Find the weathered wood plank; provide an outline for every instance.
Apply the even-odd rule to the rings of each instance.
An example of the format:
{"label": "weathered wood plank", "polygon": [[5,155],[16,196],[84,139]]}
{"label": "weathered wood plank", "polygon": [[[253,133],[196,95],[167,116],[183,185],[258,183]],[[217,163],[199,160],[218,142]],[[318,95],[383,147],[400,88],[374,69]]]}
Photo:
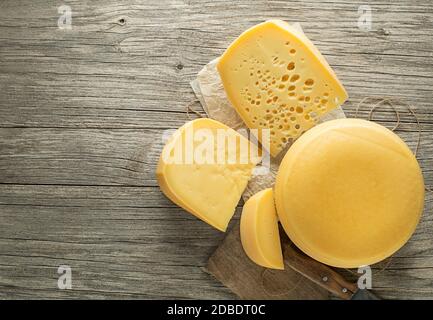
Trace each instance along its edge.
{"label": "weathered wood plank", "polygon": [[[130,129],[119,130],[75,129],[0,128],[0,151],[0,183],[17,184],[50,184],[73,185],[113,185],[136,186],[156,186],[155,170],[163,145],[163,130],[143,129],[134,130]],[[418,157],[424,172],[426,184],[433,185],[433,136],[426,131],[422,136]],[[405,128],[412,131],[403,131],[398,133],[414,151],[418,138],[418,133],[414,127],[406,124]]]}
{"label": "weathered wood plank", "polygon": [[[219,287],[213,288],[214,281],[199,268],[205,266],[207,258],[221,240],[223,235],[175,206],[162,196],[157,187],[107,187],[0,185],[0,282],[7,290],[1,292],[9,297],[31,297],[31,290],[46,297],[60,298],[93,297],[147,298],[176,297],[192,298],[197,297],[217,298],[230,297],[225,289]],[[386,271],[374,273],[373,284],[378,293],[387,298],[407,298],[409,289],[411,297],[433,297],[433,290],[430,290],[433,268],[433,243],[431,235],[433,211],[424,212],[423,219],[411,241],[395,256]],[[56,269],[61,263],[72,266],[75,286],[73,292],[56,290]],[[433,194],[427,195],[427,206],[431,208],[433,204]],[[168,289],[161,294],[161,285]],[[231,222],[236,224],[237,218]]]}
{"label": "weathered wood plank", "polygon": [[[277,18],[301,22],[306,32],[326,56],[344,83],[354,102],[347,104],[346,110],[352,115],[353,105],[366,96],[387,96],[398,97],[416,106],[421,122],[430,124],[433,120],[431,108],[433,78],[431,74],[433,45],[430,35],[433,31],[431,20],[433,9],[424,2],[414,3],[407,0],[394,7],[387,2],[376,2],[373,6],[373,31],[361,32],[356,25],[358,19],[357,4],[345,2],[330,2],[326,4],[320,1],[300,2],[271,1],[250,6],[249,1],[242,0],[235,5],[228,1],[210,2],[178,2],[151,4],[139,1],[132,5],[118,4],[114,1],[103,1],[104,5],[89,5],[84,1],[70,1],[74,14],[72,30],[66,32],[57,28],[57,3],[37,1],[30,8],[7,4],[2,8],[1,39],[4,45],[0,47],[0,97],[3,102],[0,106],[0,126],[106,128],[115,128],[161,126],[174,128],[180,125],[179,116],[171,112],[183,113],[186,105],[195,99],[188,84],[204,64],[221,54],[226,46],[244,29],[267,18]],[[125,19],[125,25],[119,25],[118,19]],[[330,13],[338,9],[338,16]]]}
{"label": "weathered wood plank", "polygon": [[[0,6],[0,179],[0,298],[231,298],[232,294],[200,270],[223,235],[175,207],[157,190],[154,172],[162,145],[161,136],[163,129],[180,127],[186,120],[185,106],[196,99],[188,85],[204,64],[221,54],[230,42],[245,29],[270,17],[301,22],[306,33],[319,47],[344,83],[351,97],[344,107],[348,116],[354,116],[357,103],[366,96],[399,98],[413,105],[421,123],[423,131],[419,157],[427,185],[433,186],[433,108],[432,43],[433,25],[433,7],[428,0],[376,1],[370,4],[373,11],[373,27],[371,32],[362,32],[357,27],[359,2],[342,0],[276,1],[191,1],[171,0],[155,2],[134,0],[68,1],[73,11],[73,29],[65,31],[57,28],[59,1],[35,0],[24,4],[18,1],[2,0]],[[429,193],[426,202],[426,211],[414,237],[399,253],[387,270],[375,276],[373,284],[385,298],[432,298],[433,243],[431,239],[433,198]],[[73,268],[74,290],[58,291],[56,270],[59,264],[69,264]],[[402,117],[401,135],[413,149],[417,139],[415,119],[406,112]],[[373,117],[390,128],[396,118],[391,110],[381,108]],[[365,118],[368,112],[364,109],[359,115]]]}
{"label": "weathered wood plank", "polygon": [[[81,297],[168,298],[192,298],[200,296],[211,298],[229,297],[228,290],[216,284],[201,268],[205,266],[207,258],[222,239],[223,234],[198,220],[161,197],[158,188],[19,186],[0,185],[0,283],[2,288],[0,298],[22,297],[30,294],[33,289],[33,298],[41,294],[45,297],[66,298]],[[73,291],[62,291],[57,289],[57,267],[62,264],[71,266],[73,274]]]}

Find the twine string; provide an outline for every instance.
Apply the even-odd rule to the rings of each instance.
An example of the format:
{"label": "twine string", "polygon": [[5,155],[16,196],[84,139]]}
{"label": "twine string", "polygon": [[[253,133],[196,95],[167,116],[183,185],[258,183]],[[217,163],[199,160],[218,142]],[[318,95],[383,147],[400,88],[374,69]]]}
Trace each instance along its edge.
{"label": "twine string", "polygon": [[206,116],[205,116],[199,112],[193,109],[192,106],[194,104],[198,101],[196,100],[195,100],[191,102],[186,106],[186,114],[189,121],[192,120],[191,115],[190,117],[190,112],[194,113],[196,115],[200,118],[206,118]]}
{"label": "twine string", "polygon": [[[422,133],[420,121],[418,116],[411,105],[403,101],[390,98],[382,98],[376,103],[370,107],[367,117],[368,121],[372,121],[373,115],[376,110],[381,106],[385,104],[389,105],[395,113],[397,120],[394,126],[390,131],[395,131],[400,127],[401,121],[400,113],[394,105],[393,101],[397,101],[400,105],[404,105],[407,110],[414,118],[416,122],[418,131],[417,141],[416,146],[414,152],[416,158],[421,144],[421,137]],[[364,104],[369,100],[373,100],[378,98],[372,97],[365,97],[357,104],[355,112],[355,117],[358,118],[359,111]],[[387,263],[374,274],[377,275],[383,272],[391,265],[392,261],[392,256],[388,258]],[[425,186],[425,190],[429,192],[433,193],[430,187]],[[357,275],[357,273],[349,269],[345,269],[353,274]]]}

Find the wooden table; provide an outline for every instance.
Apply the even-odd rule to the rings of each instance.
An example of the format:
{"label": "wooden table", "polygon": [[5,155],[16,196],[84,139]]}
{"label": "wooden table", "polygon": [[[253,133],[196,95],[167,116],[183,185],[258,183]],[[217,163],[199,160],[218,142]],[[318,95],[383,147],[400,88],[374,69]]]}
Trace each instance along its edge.
{"label": "wooden table", "polygon": [[[422,127],[421,144],[418,156],[428,186],[433,186],[433,4],[430,0],[370,1],[372,12],[372,31],[363,31],[358,26],[360,1],[248,1],[129,0],[67,1],[72,10],[71,30],[58,28],[60,1],[44,0],[21,1],[1,0],[0,9],[0,298],[234,298],[231,293],[201,269],[224,235],[177,208],[160,193],[155,178],[155,165],[161,149],[163,130],[180,127],[188,119],[184,108],[195,100],[189,83],[207,62],[220,55],[232,40],[248,27],[270,18],[298,21],[334,68],[350,94],[350,100],[343,106],[348,116],[355,116],[355,106],[365,96],[398,98],[413,105]],[[388,268],[374,277],[372,286],[385,298],[433,298],[433,195],[426,195],[426,209],[421,223],[412,239],[396,256]],[[413,148],[418,138],[415,118],[400,105],[402,126],[398,133]],[[72,290],[60,290],[57,286],[59,264],[72,267]],[[391,128],[396,121],[391,108],[381,108],[374,116],[375,120]],[[360,112],[360,117],[367,117],[367,109]]]}

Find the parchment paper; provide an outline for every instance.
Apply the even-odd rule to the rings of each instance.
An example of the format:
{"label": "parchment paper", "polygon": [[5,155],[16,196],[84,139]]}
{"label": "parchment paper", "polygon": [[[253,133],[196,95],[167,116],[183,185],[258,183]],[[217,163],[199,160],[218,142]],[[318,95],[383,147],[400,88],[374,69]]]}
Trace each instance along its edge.
{"label": "parchment paper", "polygon": [[[229,101],[226,95],[223,85],[216,67],[218,58],[208,63],[198,74],[196,79],[191,82],[191,86],[194,92],[201,104],[208,117],[223,123],[234,129],[248,129]],[[275,159],[271,157],[270,164],[270,169],[268,173],[260,175],[253,175],[242,197],[244,201],[257,192],[273,186],[279,165],[287,150],[283,150]],[[341,107],[339,107],[323,115],[318,119],[318,123],[340,118],[345,118],[345,115]],[[301,25],[297,23],[292,25],[302,30]]]}

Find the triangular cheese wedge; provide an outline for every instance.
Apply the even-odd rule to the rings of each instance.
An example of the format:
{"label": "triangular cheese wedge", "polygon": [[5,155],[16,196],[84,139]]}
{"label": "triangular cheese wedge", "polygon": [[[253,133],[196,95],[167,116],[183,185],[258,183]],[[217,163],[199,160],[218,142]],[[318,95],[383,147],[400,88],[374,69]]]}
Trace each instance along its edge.
{"label": "triangular cheese wedge", "polygon": [[164,148],[158,164],[157,173],[157,179],[161,189],[166,196],[179,206],[221,231],[225,231],[256,164],[260,161],[257,148],[244,137],[232,129],[219,122],[206,118],[190,121],[176,131]]}
{"label": "triangular cheese wedge", "polygon": [[275,157],[290,143],[316,124],[319,117],[329,111],[341,105],[348,98],[347,93],[334,72],[319,51],[300,29],[290,25],[280,20],[271,20],[252,27],[240,35],[230,46],[219,60],[217,67],[229,100],[247,126],[252,129],[270,129],[270,143],[266,142],[271,155]]}

